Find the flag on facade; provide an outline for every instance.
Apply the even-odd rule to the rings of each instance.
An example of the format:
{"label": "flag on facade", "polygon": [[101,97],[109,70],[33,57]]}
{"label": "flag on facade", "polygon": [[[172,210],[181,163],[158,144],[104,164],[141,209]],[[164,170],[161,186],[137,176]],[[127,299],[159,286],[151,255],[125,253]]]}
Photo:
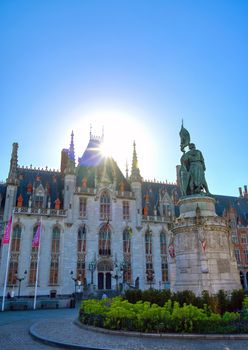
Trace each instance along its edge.
{"label": "flag on facade", "polygon": [[9,244],[10,240],[10,236],[12,224],[12,216],[11,216],[5,228],[3,239],[2,243],[5,244]]}
{"label": "flag on facade", "polygon": [[41,225],[40,223],[39,223],[35,234],[33,238],[32,245],[32,247],[39,247],[40,241]]}

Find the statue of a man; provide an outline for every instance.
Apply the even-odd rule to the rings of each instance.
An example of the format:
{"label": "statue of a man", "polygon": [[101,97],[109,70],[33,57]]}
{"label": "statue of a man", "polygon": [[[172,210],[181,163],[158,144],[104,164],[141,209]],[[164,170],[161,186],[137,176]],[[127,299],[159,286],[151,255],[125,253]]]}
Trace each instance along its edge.
{"label": "statue of a man", "polygon": [[207,184],[205,177],[205,171],[206,169],[204,159],[202,154],[201,151],[197,150],[194,143],[190,143],[189,146],[189,150],[185,155],[187,166],[189,174],[189,186],[191,194],[197,193],[201,193],[204,189],[208,194],[209,192]]}
{"label": "statue of a man", "polygon": [[[180,131],[181,145],[181,150],[183,153],[181,160],[180,175],[179,173],[181,191],[183,196],[202,193],[205,190],[209,194],[208,186],[205,177],[205,171],[206,169],[204,159],[201,151],[197,150],[194,143],[190,143],[190,135],[188,131],[182,126]],[[189,146],[189,151],[185,153],[184,147]]]}

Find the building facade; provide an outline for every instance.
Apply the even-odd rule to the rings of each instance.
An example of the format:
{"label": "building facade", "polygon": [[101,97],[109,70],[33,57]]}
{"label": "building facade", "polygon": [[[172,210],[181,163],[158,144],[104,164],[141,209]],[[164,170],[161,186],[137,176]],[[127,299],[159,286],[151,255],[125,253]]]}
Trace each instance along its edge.
{"label": "building facade", "polygon": [[[176,259],[171,242],[171,229],[178,212],[177,203],[180,196],[180,190],[177,184],[143,181],[138,165],[135,142],[133,146],[133,156],[131,174],[123,175],[115,161],[111,158],[103,157],[101,150],[102,138],[91,134],[87,148],[79,159],[76,166],[72,132],[70,147],[61,151],[61,171],[18,166],[18,144],[13,144],[9,173],[6,183],[0,184],[0,228],[2,237],[5,225],[12,214],[13,225],[7,279],[8,291],[19,287],[19,280],[23,278],[21,287],[21,295],[30,296],[34,295],[38,258],[38,248],[31,245],[39,223],[41,226],[39,270],[38,275],[38,295],[48,295],[53,291],[60,295],[66,295],[90,286],[98,290],[117,290],[121,288],[138,287],[144,290],[151,287],[160,289],[173,287],[174,269],[172,262]],[[243,286],[248,289],[248,231],[247,227],[248,205],[246,194],[238,197],[215,196],[217,214],[225,217],[228,222]],[[0,244],[0,295],[2,295],[7,261],[7,245]]]}

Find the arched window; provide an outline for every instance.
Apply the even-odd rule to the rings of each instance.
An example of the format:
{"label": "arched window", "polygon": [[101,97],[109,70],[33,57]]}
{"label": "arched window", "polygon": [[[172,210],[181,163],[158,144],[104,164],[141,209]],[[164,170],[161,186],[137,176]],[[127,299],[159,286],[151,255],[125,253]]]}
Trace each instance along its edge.
{"label": "arched window", "polygon": [[56,225],[53,229],[52,236],[51,255],[50,274],[50,285],[54,285],[58,284],[59,261],[60,238],[60,228],[57,226]]}
{"label": "arched window", "polygon": [[105,220],[109,220],[111,215],[111,203],[109,194],[105,191],[101,194],[100,201],[100,219]]}
{"label": "arched window", "polygon": [[18,266],[20,250],[21,232],[22,231],[21,226],[18,224],[14,226],[12,235],[11,246],[11,250],[9,266],[8,277],[8,284],[11,285],[15,285],[16,283],[16,275],[18,272]]}
{"label": "arched window", "polygon": [[[33,247],[32,245],[31,254],[30,264],[29,277],[29,283],[30,285],[34,285],[36,280],[37,267],[38,253],[38,247]],[[36,233],[38,226],[39,225],[35,225],[33,229],[33,234],[32,239],[33,239]]]}
{"label": "arched window", "polygon": [[166,236],[166,233],[163,231],[161,231],[160,236],[160,245],[161,263],[162,281],[163,282],[167,282],[168,280],[168,271],[167,254]]}
{"label": "arched window", "polygon": [[85,264],[86,244],[86,226],[84,225],[79,227],[78,231],[77,250],[77,279],[83,283],[85,283]]}
{"label": "arched window", "polygon": [[102,256],[110,256],[111,254],[111,232],[109,224],[104,224],[101,228],[99,232],[99,255]]}
{"label": "arched window", "polygon": [[123,254],[124,258],[123,273],[123,282],[127,282],[130,283],[132,282],[131,263],[131,233],[130,235],[131,229],[129,228],[125,228],[123,232]]}
{"label": "arched window", "polygon": [[151,286],[154,282],[154,271],[153,267],[152,250],[152,233],[150,229],[146,229],[148,230],[145,233],[145,248],[146,266],[146,277],[147,283],[149,283],[151,288]]}

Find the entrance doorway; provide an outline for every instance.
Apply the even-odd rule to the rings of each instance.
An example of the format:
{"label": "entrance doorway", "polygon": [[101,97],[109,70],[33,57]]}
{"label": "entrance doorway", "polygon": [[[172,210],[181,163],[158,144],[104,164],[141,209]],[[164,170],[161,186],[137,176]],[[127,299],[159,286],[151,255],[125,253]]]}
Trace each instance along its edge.
{"label": "entrance doorway", "polygon": [[112,286],[112,277],[111,273],[113,264],[112,265],[112,261],[108,259],[103,259],[105,260],[100,261],[97,266],[98,272],[98,290],[111,290]]}

